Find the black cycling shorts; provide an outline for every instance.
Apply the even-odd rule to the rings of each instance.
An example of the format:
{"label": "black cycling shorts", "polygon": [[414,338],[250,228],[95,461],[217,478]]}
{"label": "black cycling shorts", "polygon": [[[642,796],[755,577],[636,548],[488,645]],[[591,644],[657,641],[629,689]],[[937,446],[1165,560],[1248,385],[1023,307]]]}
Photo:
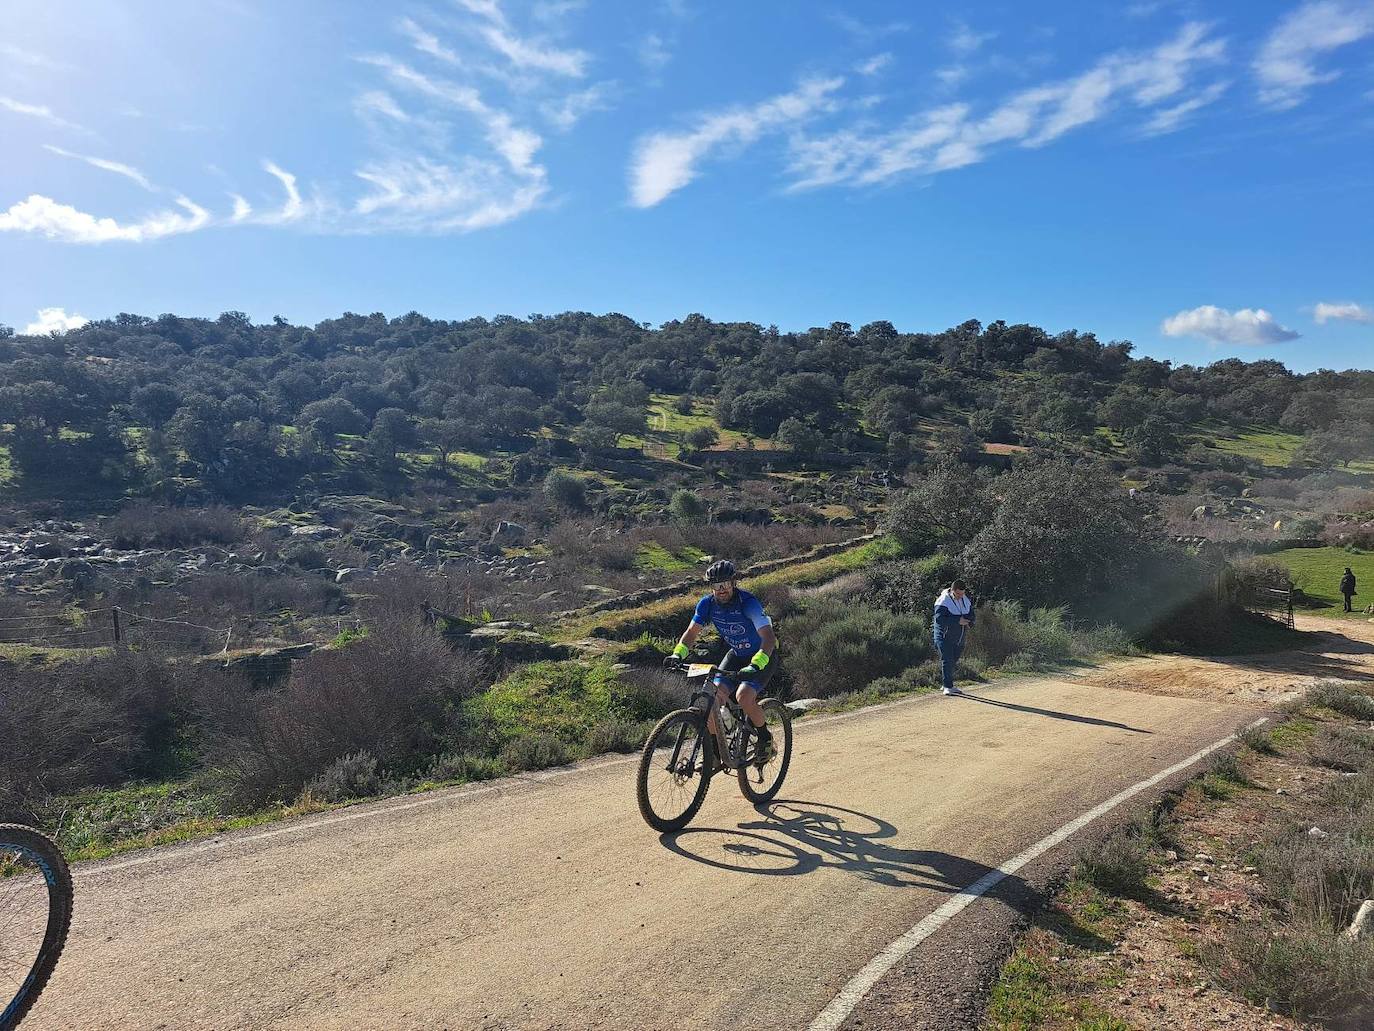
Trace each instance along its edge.
{"label": "black cycling shorts", "polygon": [[[780,656],[775,654],[767,666],[753,675],[749,680],[740,682],[744,685],[748,685],[761,693],[767,686],[777,671],[780,664]],[[730,648],[718,665],[728,671],[738,670],[750,664],[750,657],[740,655]]]}

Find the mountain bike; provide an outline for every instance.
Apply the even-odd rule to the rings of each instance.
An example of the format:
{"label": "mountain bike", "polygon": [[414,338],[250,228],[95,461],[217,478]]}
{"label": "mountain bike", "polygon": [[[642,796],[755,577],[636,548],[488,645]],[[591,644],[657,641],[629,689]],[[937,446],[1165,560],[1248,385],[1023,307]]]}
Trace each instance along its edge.
{"label": "mountain bike", "polygon": [[[774,742],[771,755],[760,757],[751,725],[731,690],[728,703],[717,704],[713,682],[716,674],[734,686],[746,677],[706,662],[672,666],[695,685],[689,706],[667,714],[651,732],[643,748],[637,774],[637,795],[640,813],[649,825],[662,833],[684,828],[702,806],[714,773],[733,770],[744,798],[756,804],[770,801],[780,789],[789,768],[793,742],[791,713],[779,698],[764,696],[759,701]],[[716,734],[710,733],[708,717],[714,710]]]}
{"label": "mountain bike", "polygon": [[55,844],[33,828],[0,823],[0,1008],[0,1031],[12,1031],[26,1015],[49,980],[66,941],[73,909],[73,888],[69,868]]}

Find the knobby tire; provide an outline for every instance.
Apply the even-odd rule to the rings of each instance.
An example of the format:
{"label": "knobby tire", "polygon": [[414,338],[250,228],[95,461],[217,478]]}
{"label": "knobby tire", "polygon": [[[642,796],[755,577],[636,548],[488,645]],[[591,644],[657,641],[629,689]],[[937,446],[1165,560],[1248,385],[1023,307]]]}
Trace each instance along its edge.
{"label": "knobby tire", "polygon": [[[680,709],[668,714],[653,728],[642,750],[636,781],[639,810],[644,820],[653,828],[661,832],[671,832],[683,829],[701,808],[710,785],[714,755],[712,738],[701,713],[694,709]],[[676,739],[679,726],[685,721],[692,726],[702,742],[700,761],[703,766],[695,792],[688,806],[679,815],[664,817],[655,812],[649,795],[650,779],[653,768],[655,751],[660,747],[672,748]],[[661,738],[666,738],[666,744],[659,743]]]}
{"label": "knobby tire", "polygon": [[[0,1031],[13,1031],[29,1011],[47,983],[58,961],[67,938],[73,910],[73,886],[69,868],[61,853],[49,839],[33,829],[20,825],[0,824],[0,854],[17,853],[36,863],[47,886],[48,900],[48,914],[43,942],[28,974],[12,1000],[0,998]],[[0,892],[5,882],[0,879]]]}

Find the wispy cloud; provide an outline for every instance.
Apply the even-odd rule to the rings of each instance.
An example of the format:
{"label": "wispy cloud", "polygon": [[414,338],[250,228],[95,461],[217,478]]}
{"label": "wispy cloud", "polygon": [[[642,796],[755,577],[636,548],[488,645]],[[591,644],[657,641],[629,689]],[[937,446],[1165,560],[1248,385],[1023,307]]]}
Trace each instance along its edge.
{"label": "wispy cloud", "polygon": [[77,329],[89,323],[89,319],[77,313],[67,313],[63,307],[39,308],[35,320],[24,327],[21,332],[25,335],[49,335],[53,333],[64,333],[70,330]]}
{"label": "wispy cloud", "polygon": [[1318,71],[1316,59],[1326,53],[1357,41],[1374,33],[1374,3],[1362,1],[1317,0],[1303,4],[1280,21],[1263,44],[1253,66],[1259,85],[1259,98],[1262,103],[1277,109],[1291,108],[1302,102],[1312,87],[1332,81],[1340,75],[1337,71]]}
{"label": "wispy cloud", "polygon": [[[361,60],[383,72],[392,85],[429,105],[430,117],[436,121],[459,115],[476,120],[496,160],[478,154],[454,154],[439,150],[394,147],[383,156],[364,164],[354,174],[372,188],[351,205],[352,214],[364,218],[365,224],[348,226],[352,230],[389,229],[420,232],[463,231],[489,227],[522,215],[536,207],[548,192],[547,171],[535,158],[544,140],[536,133],[517,124],[512,115],[485,101],[476,87],[424,73],[388,55],[372,55]],[[566,106],[552,108],[548,114],[556,123],[571,124],[601,101],[599,86],[565,99]],[[374,99],[373,109],[386,109]],[[460,0],[466,6],[480,0]]]}
{"label": "wispy cloud", "polygon": [[306,207],[297,184],[297,176],[286,171],[270,160],[264,160],[262,164],[263,169],[279,181],[285,193],[285,198],[280,209],[268,215],[260,216],[259,221],[264,224],[284,224],[300,220],[306,213]]}
{"label": "wispy cloud", "polygon": [[541,110],[547,120],[561,131],[569,131],[584,117],[593,112],[607,109],[615,86],[612,82],[598,83],[584,90],[569,94],[558,99],[546,102],[541,106]]}
{"label": "wispy cloud", "polygon": [[662,36],[655,32],[648,34],[641,39],[636,50],[636,55],[641,65],[651,72],[658,72],[672,60],[672,54]]}
{"label": "wispy cloud", "polygon": [[576,78],[584,76],[589,55],[583,50],[561,48],[543,39],[524,37],[514,30],[500,5],[494,0],[458,0],[459,5],[478,17],[480,22],[472,29],[489,47],[518,69],[540,71]]}
{"label": "wispy cloud", "polygon": [[950,49],[957,55],[961,57],[969,56],[977,51],[988,41],[996,36],[995,32],[980,33],[975,31],[967,24],[963,22],[956,22],[955,27],[948,41]]}
{"label": "wispy cloud", "polygon": [[753,142],[766,133],[800,122],[826,107],[830,97],[845,83],[842,77],[807,80],[795,90],[754,105],[706,115],[700,118],[695,128],[681,133],[659,132],[642,138],[637,145],[630,169],[631,202],[638,207],[652,207],[686,185],[697,176],[697,167],[713,150],[725,146],[742,146]]}
{"label": "wispy cloud", "polygon": [[399,123],[406,124],[412,121],[411,116],[406,113],[389,94],[381,90],[369,90],[356,97],[354,103],[354,112],[364,117],[380,115]]}
{"label": "wispy cloud", "polygon": [[250,203],[242,196],[238,194],[230,194],[233,205],[233,209],[231,218],[234,223],[243,222],[251,216],[253,209]]}
{"label": "wispy cloud", "polygon": [[22,102],[7,96],[0,96],[0,108],[22,116],[30,117],[42,120],[55,127],[85,132],[89,132],[84,127],[60,117],[47,106]]}
{"label": "wispy cloud", "polygon": [[897,21],[874,23],[866,22],[842,11],[834,11],[827,15],[828,20],[852,37],[854,41],[862,45],[869,45],[887,37],[907,32],[912,28],[909,22]]}
{"label": "wispy cloud", "polygon": [[143,173],[133,166],[110,160],[75,153],[53,145],[45,144],[44,149],[61,156],[81,161],[96,168],[122,176],[136,183],[144,189],[154,193],[156,188]]}
{"label": "wispy cloud", "polygon": [[1191,116],[1203,108],[1215,103],[1226,91],[1231,84],[1227,81],[1220,81],[1210,85],[1195,95],[1175,105],[1158,110],[1154,115],[1141,129],[1142,134],[1146,136],[1163,135],[1180,129],[1191,120]]}
{"label": "wispy cloud", "polygon": [[904,174],[934,174],[981,162],[1000,146],[1043,147],[1070,132],[1099,121],[1121,106],[1132,106],[1151,114],[1154,133],[1179,125],[1187,114],[1203,105],[1215,87],[1194,87],[1191,80],[1197,71],[1221,60],[1225,42],[1211,36],[1205,24],[1190,23],[1172,39],[1148,51],[1107,56],[1076,77],[1048,83],[1013,94],[980,116],[968,102],[949,103],[911,115],[895,128],[880,131],[863,124],[817,138],[795,137],[792,149],[793,190],[840,184],[867,186],[887,183]]}
{"label": "wispy cloud", "polygon": [[1213,342],[1246,345],[1266,345],[1286,342],[1298,338],[1300,334],[1279,324],[1268,311],[1261,309],[1243,309],[1233,312],[1211,305],[1203,305],[1191,310],[1182,311],[1163,321],[1161,331],[1169,337],[1191,336],[1203,338]]}
{"label": "wispy cloud", "polygon": [[143,242],[173,235],[196,231],[210,224],[210,213],[185,197],[175,198],[180,211],[170,209],[156,212],[132,223],[121,223],[109,217],[97,217],[39,194],[34,194],[0,213],[0,231],[27,233],[70,243]]}
{"label": "wispy cloud", "polygon": [[1374,323],[1374,310],[1353,302],[1319,302],[1314,309],[1314,318],[1317,323],[1324,324],[1329,320],[1348,321],[1367,324]]}
{"label": "wispy cloud", "polygon": [[884,52],[873,56],[861,62],[855,66],[855,71],[859,74],[865,76],[874,76],[890,65],[894,59],[890,52]]}
{"label": "wispy cloud", "polygon": [[449,64],[459,64],[458,54],[442,44],[437,35],[425,30],[409,17],[403,17],[398,24],[399,30],[409,38],[416,49]]}
{"label": "wispy cloud", "polygon": [[12,63],[51,70],[63,70],[70,67],[35,51],[25,49],[12,43],[0,43],[0,56]]}

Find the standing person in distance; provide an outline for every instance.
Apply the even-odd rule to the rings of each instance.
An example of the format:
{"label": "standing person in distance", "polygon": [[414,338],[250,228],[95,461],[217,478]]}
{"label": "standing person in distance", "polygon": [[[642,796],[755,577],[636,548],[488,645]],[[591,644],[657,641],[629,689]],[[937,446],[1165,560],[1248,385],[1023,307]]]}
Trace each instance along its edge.
{"label": "standing person in distance", "polygon": [[947,589],[943,590],[935,602],[932,632],[933,642],[941,657],[943,690],[943,695],[958,695],[963,693],[955,685],[955,672],[958,661],[964,649],[967,631],[973,624],[976,618],[971,598],[967,595],[965,581],[956,578]]}
{"label": "standing person in distance", "polygon": [[[757,698],[777,671],[777,639],[770,620],[756,596],[738,588],[736,567],[729,560],[719,560],[707,568],[706,577],[712,591],[700,600],[690,623],[667,661],[680,662],[686,658],[704,628],[712,624],[729,649],[719,664],[723,669],[741,675],[735,698],[748,718],[757,737],[756,761],[762,765],[773,752],[773,741]],[[728,699],[728,683],[718,674],[714,681],[718,699],[723,705]],[[709,717],[710,730],[715,734],[715,716],[713,710]]]}
{"label": "standing person in distance", "polygon": [[1351,567],[1346,567],[1340,582],[1340,591],[1343,596],[1344,604],[1343,612],[1352,613],[1352,599],[1357,593],[1356,586],[1356,579]]}

